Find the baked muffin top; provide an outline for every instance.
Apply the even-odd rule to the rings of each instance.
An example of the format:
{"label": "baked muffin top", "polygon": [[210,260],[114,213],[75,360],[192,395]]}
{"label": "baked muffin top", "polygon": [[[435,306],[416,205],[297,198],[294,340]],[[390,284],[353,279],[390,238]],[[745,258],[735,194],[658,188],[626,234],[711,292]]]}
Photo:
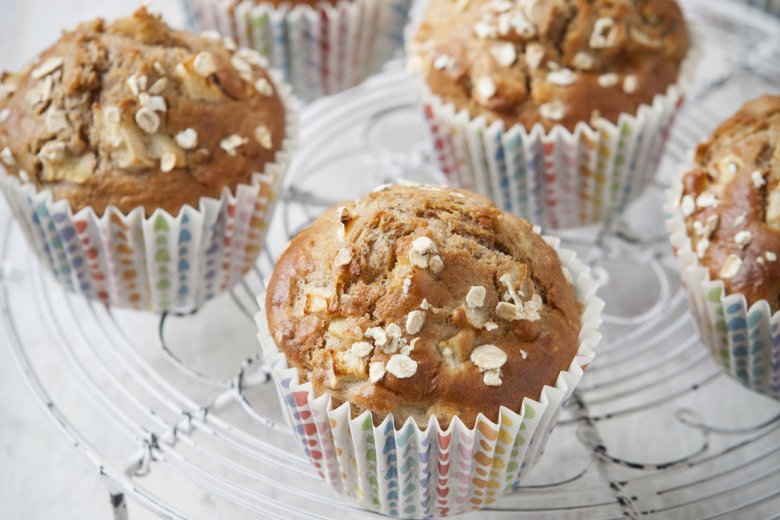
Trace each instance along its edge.
{"label": "baked muffin top", "polygon": [[131,16],[108,24],[102,20],[91,21],[63,34],[59,41],[19,72],[2,74],[0,86],[0,147],[3,164],[9,173],[53,192],[54,199],[67,199],[74,211],[90,206],[101,215],[110,204],[125,213],[142,206],[148,215],[159,207],[175,215],[186,204],[197,207],[200,197],[220,198],[222,191],[250,181],[254,172],[262,172],[267,163],[273,162],[285,136],[286,110],[259,54],[196,34],[172,30],[160,18],[140,9]]}
{"label": "baked muffin top", "polygon": [[676,0],[431,0],[414,40],[413,49],[416,56],[411,66],[421,68],[431,92],[460,110],[467,109],[473,117],[483,115],[490,121],[503,120],[508,127],[518,123],[528,129],[540,122],[548,129],[557,124],[572,130],[580,122],[588,122],[599,116],[615,123],[621,113],[635,114],[641,104],[650,103],[656,94],[662,94],[677,80],[680,67],[688,49],[687,28]]}
{"label": "baked muffin top", "polygon": [[780,254],[780,96],[765,96],[746,104],[732,117],[722,124],[707,141],[698,146],[695,159],[695,167],[683,177],[680,210],[684,217],[693,248],[703,265],[708,268],[711,278],[722,280],[728,293],[743,293],[750,305],[760,300],[767,300],[773,312],[780,309],[780,266],[777,262]]}
{"label": "baked muffin top", "polygon": [[578,349],[582,311],[557,255],[521,218],[499,211],[490,200],[465,190],[395,185],[330,210],[294,238],[278,262],[266,294],[266,311],[271,335],[291,366],[297,367],[302,379],[312,382],[316,395],[331,394],[335,406],[349,401],[355,414],[370,409],[377,423],[391,412],[398,426],[410,416],[423,428],[434,415],[445,428],[456,415],[470,428],[480,412],[495,422],[501,405],[519,411],[524,396],[538,400],[544,385],[554,385],[560,372],[568,369]]}

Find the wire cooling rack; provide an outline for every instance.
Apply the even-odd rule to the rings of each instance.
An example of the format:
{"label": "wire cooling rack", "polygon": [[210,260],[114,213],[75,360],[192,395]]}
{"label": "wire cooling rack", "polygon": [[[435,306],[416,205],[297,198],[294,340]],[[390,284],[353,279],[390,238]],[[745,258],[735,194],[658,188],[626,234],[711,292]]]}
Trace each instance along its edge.
{"label": "wire cooling rack", "polygon": [[[285,242],[325,208],[343,199],[356,197],[381,182],[403,177],[425,181],[439,181],[410,81],[397,64],[358,89],[308,107],[304,114],[303,145],[279,206],[262,258],[239,286],[193,315],[157,315],[108,309],[62,291],[31,257],[20,231],[5,212],[0,213],[0,317],[8,344],[32,391],[68,440],[92,462],[107,485],[116,518],[127,518],[128,508],[142,507],[172,518],[362,518],[376,516],[352,506],[320,482],[282,419],[277,400],[254,338],[255,297]],[[592,264],[603,285],[601,295],[607,302],[603,342],[597,357],[555,429],[544,456],[524,487],[489,510],[470,517],[525,518],[780,518],[780,404],[750,392],[721,374],[696,338],[660,220],[664,188],[697,142],[743,101],[780,85],[780,26],[750,9],[714,2],[686,2],[699,46],[706,49],[698,87],[678,120],[658,181],[624,218],[609,227],[563,232],[566,245],[579,250]]]}

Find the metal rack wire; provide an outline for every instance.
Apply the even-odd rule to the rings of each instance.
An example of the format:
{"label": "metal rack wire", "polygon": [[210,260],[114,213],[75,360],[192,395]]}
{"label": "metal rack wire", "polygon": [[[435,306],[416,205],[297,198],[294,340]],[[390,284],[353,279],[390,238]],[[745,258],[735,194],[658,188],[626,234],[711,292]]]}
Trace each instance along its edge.
{"label": "metal rack wire", "polygon": [[[29,257],[20,232],[5,213],[0,214],[0,313],[7,342],[32,391],[69,441],[93,463],[107,484],[116,518],[127,518],[128,501],[172,518],[361,518],[373,515],[350,505],[320,482],[286,427],[254,339],[255,299],[283,244],[322,210],[341,199],[357,196],[379,182],[404,176],[418,180],[439,180],[428,156],[427,138],[408,77],[392,68],[359,89],[309,107],[304,115],[303,145],[260,260],[241,285],[195,314],[158,316],[108,309],[63,292]],[[777,84],[780,26],[748,10],[707,2],[689,2],[690,16],[707,55],[701,86],[679,119],[659,181],[625,219],[602,235],[597,228],[565,234],[566,243],[590,258],[603,283],[608,312],[600,354],[563,415],[540,464],[524,487],[489,510],[491,516],[511,518],[613,518],[653,516],[668,518],[726,518],[740,516],[780,518],[780,405],[746,390],[722,376],[696,338],[660,223],[661,190],[689,150],[731,110],[717,101],[727,90],[746,99]],[[23,326],[34,313],[37,327]],[[57,377],[41,377],[56,365]]]}

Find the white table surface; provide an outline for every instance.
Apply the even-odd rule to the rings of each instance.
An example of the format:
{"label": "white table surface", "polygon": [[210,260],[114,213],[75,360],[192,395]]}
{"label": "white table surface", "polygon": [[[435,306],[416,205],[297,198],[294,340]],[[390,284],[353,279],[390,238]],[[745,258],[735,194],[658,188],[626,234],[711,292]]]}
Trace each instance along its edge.
{"label": "white table surface", "polygon": [[[111,511],[106,490],[95,469],[79,452],[69,445],[28,390],[7,348],[0,346],[0,519],[104,519],[110,517]],[[0,70],[15,70],[56,39],[62,29],[72,27],[82,21],[101,16],[111,18],[130,14],[141,2],[130,0],[1,0],[0,5]],[[162,13],[173,25],[180,25],[184,19],[177,0],[157,0],[149,3],[151,9]],[[151,514],[137,507],[132,509],[133,519],[153,518]],[[54,377],[58,368],[52,365],[50,375]],[[5,204],[0,202],[0,211],[6,212]]]}
{"label": "white table surface", "polygon": [[[69,444],[28,389],[8,349],[0,340],[0,519],[104,519],[112,516],[106,489],[93,464]],[[59,30],[97,16],[110,18],[128,14],[141,2],[130,0],[0,0],[0,69],[16,69],[57,37]],[[726,91],[726,97],[717,100],[720,109],[725,113],[736,108],[741,101],[753,95],[752,90],[740,91],[741,83]],[[150,4],[153,9],[162,12],[173,25],[180,25],[183,19],[177,0],[156,0]],[[40,379],[59,377],[62,369],[54,356],[50,365],[38,366]],[[131,503],[131,519],[136,520],[154,517],[140,507]],[[7,211],[4,202],[0,201],[0,222],[5,222]]]}

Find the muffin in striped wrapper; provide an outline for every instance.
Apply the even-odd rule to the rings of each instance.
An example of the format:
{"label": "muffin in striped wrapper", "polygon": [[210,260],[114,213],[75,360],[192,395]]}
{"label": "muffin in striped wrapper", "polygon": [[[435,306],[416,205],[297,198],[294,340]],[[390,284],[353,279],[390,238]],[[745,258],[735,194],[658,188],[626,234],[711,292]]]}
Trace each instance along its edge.
{"label": "muffin in striped wrapper", "polygon": [[160,311],[189,312],[236,284],[257,259],[279,186],[289,163],[297,131],[297,108],[288,87],[262,67],[262,58],[253,51],[228,49],[219,41],[169,29],[160,19],[140,9],[133,16],[108,24],[100,20],[86,23],[68,33],[20,72],[3,75],[0,90],[0,187],[36,255],[66,288],[113,306]]}
{"label": "muffin in striped wrapper", "polygon": [[780,96],[766,96],[747,104],[698,148],[693,169],[683,175],[669,193],[667,207],[667,225],[702,341],[711,351],[713,358],[726,373],[750,389],[780,400],[780,251],[780,157],[777,146],[780,129]]}
{"label": "muffin in striped wrapper", "polygon": [[553,239],[543,239],[521,218],[502,212],[480,195],[438,186],[387,186],[366,197],[329,210],[294,239],[278,261],[266,293],[260,297],[259,339],[277,386],[283,408],[303,448],[323,478],[342,493],[370,509],[393,516],[420,518],[452,515],[484,507],[518,487],[541,454],[558,414],[594,356],[603,304],[595,295],[596,285],[587,268]]}
{"label": "muffin in striped wrapper", "polygon": [[621,212],[652,181],[692,69],[686,23],[675,0],[628,2],[569,0],[472,0],[454,3],[448,0],[425,0],[416,5],[408,38],[411,70],[418,74],[425,112],[434,140],[439,165],[452,184],[472,189],[492,198],[501,209],[526,217],[534,223],[551,228],[575,227],[603,221]]}

